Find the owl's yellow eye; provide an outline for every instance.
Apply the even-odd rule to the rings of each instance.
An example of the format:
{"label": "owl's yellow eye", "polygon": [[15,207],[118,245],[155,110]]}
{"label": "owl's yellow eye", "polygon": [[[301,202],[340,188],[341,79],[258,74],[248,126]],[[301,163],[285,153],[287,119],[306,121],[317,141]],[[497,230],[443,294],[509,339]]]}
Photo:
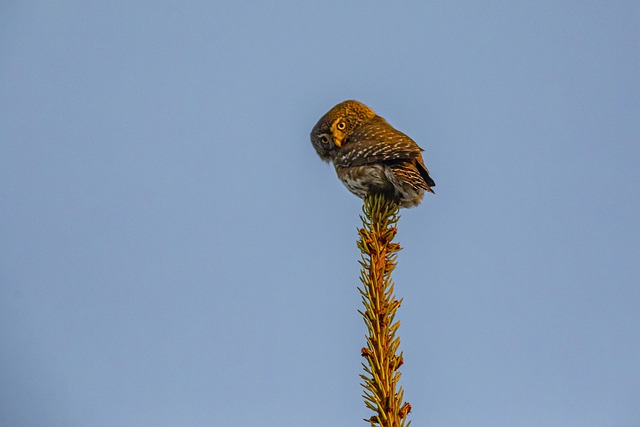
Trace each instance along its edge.
{"label": "owl's yellow eye", "polygon": [[341,121],[337,123],[337,129],[340,130],[344,130],[346,127],[346,123],[343,121]]}

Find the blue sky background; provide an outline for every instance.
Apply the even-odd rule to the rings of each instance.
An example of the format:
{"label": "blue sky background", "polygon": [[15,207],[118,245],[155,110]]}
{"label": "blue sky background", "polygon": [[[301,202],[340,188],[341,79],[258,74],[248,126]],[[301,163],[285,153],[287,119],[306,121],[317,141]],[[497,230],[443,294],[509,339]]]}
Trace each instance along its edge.
{"label": "blue sky background", "polygon": [[138,2],[6,1],[0,11],[0,426],[319,426],[366,425],[358,377],[365,329],[359,315],[357,234],[361,202],[340,185],[333,168],[320,161],[307,138],[311,127],[332,105],[349,98],[363,101],[419,143],[438,187],[420,207],[402,211],[399,239],[404,248],[394,275],[398,296],[406,299],[398,314],[405,361],[402,378],[414,426],[639,426],[640,418],[640,5],[637,1],[447,2]]}

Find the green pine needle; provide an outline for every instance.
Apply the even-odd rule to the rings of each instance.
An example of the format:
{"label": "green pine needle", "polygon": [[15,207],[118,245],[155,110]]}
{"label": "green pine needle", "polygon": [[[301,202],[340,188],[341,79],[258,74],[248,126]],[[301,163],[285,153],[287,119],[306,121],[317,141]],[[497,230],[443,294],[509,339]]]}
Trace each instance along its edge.
{"label": "green pine needle", "polygon": [[401,375],[399,368],[403,362],[403,353],[397,354],[400,342],[396,334],[400,325],[399,321],[394,321],[396,310],[400,307],[402,300],[395,299],[393,282],[390,276],[396,265],[397,253],[401,248],[399,244],[392,242],[396,235],[399,210],[398,205],[380,195],[369,195],[364,202],[362,220],[362,228],[358,230],[359,237],[358,246],[362,253],[360,262],[362,288],[358,288],[362,297],[364,311],[359,310],[367,328],[366,347],[360,351],[366,362],[363,366],[365,374],[361,374],[365,405],[375,413],[366,421],[375,427],[408,427],[407,415],[411,409],[411,405],[403,401],[404,391],[398,383]]}

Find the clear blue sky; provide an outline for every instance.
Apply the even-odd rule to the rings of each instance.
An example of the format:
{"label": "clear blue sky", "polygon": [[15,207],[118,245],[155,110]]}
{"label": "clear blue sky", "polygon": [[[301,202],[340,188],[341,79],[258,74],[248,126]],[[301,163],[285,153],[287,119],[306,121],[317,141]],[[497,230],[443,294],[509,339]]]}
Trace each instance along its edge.
{"label": "clear blue sky", "polygon": [[567,427],[640,426],[640,5],[637,1],[581,2],[351,2],[2,2],[0,17],[0,426],[356,426],[369,414],[362,402],[358,376],[365,330],[359,315],[357,231],[361,202],[341,186],[332,167],[320,162],[308,139],[309,130],[328,108],[348,98],[363,101],[419,143],[438,187],[420,207],[402,211],[399,239],[404,248],[395,275],[397,296],[406,298],[399,312],[405,361],[402,381],[415,426]]}

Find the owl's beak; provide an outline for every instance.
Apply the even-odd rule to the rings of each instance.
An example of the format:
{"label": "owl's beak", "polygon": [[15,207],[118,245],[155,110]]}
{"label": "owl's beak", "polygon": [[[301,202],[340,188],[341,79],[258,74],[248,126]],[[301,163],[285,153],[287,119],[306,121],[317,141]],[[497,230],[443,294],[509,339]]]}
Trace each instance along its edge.
{"label": "owl's beak", "polygon": [[343,125],[343,129],[338,129],[338,126],[341,122],[344,126],[344,122],[340,120],[336,120],[331,126],[330,130],[332,135],[332,139],[335,145],[340,149],[345,138],[346,134],[344,131],[344,127]]}

